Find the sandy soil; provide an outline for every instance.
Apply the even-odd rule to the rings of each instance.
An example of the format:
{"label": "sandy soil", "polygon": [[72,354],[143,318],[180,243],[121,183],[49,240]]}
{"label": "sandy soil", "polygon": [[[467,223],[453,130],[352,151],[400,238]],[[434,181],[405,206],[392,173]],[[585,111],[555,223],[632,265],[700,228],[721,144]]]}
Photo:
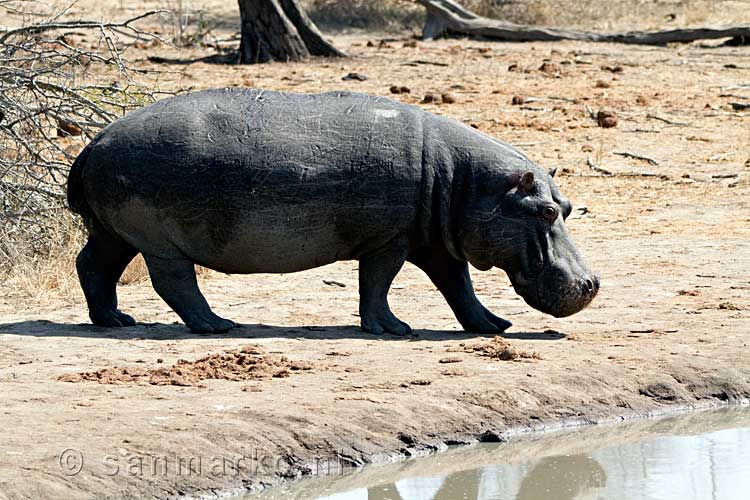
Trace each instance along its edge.
{"label": "sandy soil", "polygon": [[[396,280],[390,296],[393,310],[416,330],[410,338],[366,336],[357,327],[356,262],[344,262],[294,275],[202,276],[202,288],[217,312],[244,325],[224,336],[200,336],[189,333],[146,282],[120,287],[120,305],[143,323],[133,328],[110,330],[89,326],[81,292],[32,300],[0,284],[0,498],[161,498],[254,488],[318,470],[317,460],[353,465],[445,448],[446,444],[496,440],[513,430],[634,417],[684,407],[738,402],[750,397],[749,328],[750,312],[750,112],[733,111],[729,103],[750,97],[750,48],[685,46],[665,48],[569,43],[519,45],[457,40],[415,44],[353,35],[334,39],[353,58],[245,67],[198,63],[151,64],[138,50],[130,55],[143,66],[161,70],[159,84],[166,87],[241,85],[301,91],[352,89],[388,96],[391,85],[408,86],[411,92],[393,97],[417,104],[427,92],[451,93],[456,102],[423,104],[426,109],[455,117],[518,146],[541,164],[560,169],[559,185],[578,207],[567,226],[603,278],[601,292],[590,308],[562,321],[531,310],[514,294],[502,272],[473,273],[478,294],[490,309],[515,323],[502,340],[464,334],[438,292],[420,271],[407,265]],[[585,108],[613,110],[620,118],[617,128],[601,129]],[[248,375],[239,368],[242,350],[270,366]],[[183,59],[208,55],[209,51],[158,49],[159,56]],[[521,356],[486,356],[491,349],[477,343],[504,343]],[[187,383],[161,383],[182,366],[192,367]],[[586,157],[617,175],[604,176],[586,166]],[[368,81],[341,81],[348,72],[367,73]],[[617,151],[651,157],[658,165],[619,155]],[[513,95],[541,99],[512,106]],[[104,369],[105,376],[75,376]]]}

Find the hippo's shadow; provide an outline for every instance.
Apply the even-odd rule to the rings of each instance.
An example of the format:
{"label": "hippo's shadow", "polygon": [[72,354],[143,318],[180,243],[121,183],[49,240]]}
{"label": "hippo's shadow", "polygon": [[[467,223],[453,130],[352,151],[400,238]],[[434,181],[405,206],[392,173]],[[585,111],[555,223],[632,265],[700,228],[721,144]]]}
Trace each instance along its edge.
{"label": "hippo's shadow", "polygon": [[[133,327],[113,328],[98,327],[90,324],[68,324],[42,320],[30,320],[20,322],[0,324],[0,334],[40,337],[110,338],[120,340],[161,340],[227,338],[263,339],[272,338],[325,340],[352,339],[402,341],[433,341],[466,340],[484,337],[494,337],[494,334],[477,334],[451,330],[431,330],[427,329],[415,330],[412,335],[404,337],[386,334],[378,336],[363,332],[358,326],[312,326],[290,327],[259,324],[242,324],[226,333],[216,334],[196,334],[187,329],[183,324],[141,323]],[[566,337],[566,334],[547,330],[543,332],[507,332],[500,335],[504,338],[526,340],[558,340]]]}

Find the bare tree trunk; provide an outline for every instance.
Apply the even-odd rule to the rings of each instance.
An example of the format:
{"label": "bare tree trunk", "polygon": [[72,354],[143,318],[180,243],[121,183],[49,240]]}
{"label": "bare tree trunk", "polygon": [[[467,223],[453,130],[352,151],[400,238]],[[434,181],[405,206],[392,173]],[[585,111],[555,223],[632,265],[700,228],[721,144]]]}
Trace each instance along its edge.
{"label": "bare tree trunk", "polygon": [[299,5],[298,0],[239,0],[241,25],[240,64],[260,63],[272,61],[299,61],[311,55],[328,56],[342,56],[346,55],[324,39],[321,33]]}
{"label": "bare tree trunk", "polygon": [[435,39],[448,32],[509,41],[542,41],[573,40],[651,45],[663,45],[673,42],[687,42],[704,39],[713,39],[734,37],[737,41],[750,36],[750,26],[743,26],[716,28],[679,29],[663,31],[645,32],[603,33],[519,25],[482,17],[462,7],[453,0],[416,0],[427,8],[427,18],[423,32],[423,39]]}
{"label": "bare tree trunk", "polygon": [[291,22],[293,23],[311,55],[317,56],[338,57],[345,57],[345,53],[335,48],[331,43],[324,39],[322,34],[300,6],[297,0],[281,0],[281,4],[284,12]]}

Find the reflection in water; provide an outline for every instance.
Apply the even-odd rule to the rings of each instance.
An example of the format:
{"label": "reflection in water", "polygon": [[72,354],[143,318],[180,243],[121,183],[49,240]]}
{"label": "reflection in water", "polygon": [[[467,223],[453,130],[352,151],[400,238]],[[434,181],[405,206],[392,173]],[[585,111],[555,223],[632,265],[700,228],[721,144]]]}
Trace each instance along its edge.
{"label": "reflection in water", "polygon": [[[601,488],[606,485],[607,473],[595,458],[579,455],[559,457],[544,457],[524,476],[516,496],[516,500],[536,500],[548,498],[553,494],[556,500],[572,500],[581,497],[581,493],[587,493],[586,498],[591,498],[590,493]],[[503,498],[499,495],[494,498]]]}
{"label": "reflection in water", "polygon": [[328,500],[445,500],[468,499],[495,500],[592,500],[596,499],[721,500],[750,500],[750,410],[721,411],[625,425],[591,428],[516,439],[504,444],[480,445],[389,466],[369,467],[360,472],[294,483],[285,489],[274,489],[247,499],[316,498]]}

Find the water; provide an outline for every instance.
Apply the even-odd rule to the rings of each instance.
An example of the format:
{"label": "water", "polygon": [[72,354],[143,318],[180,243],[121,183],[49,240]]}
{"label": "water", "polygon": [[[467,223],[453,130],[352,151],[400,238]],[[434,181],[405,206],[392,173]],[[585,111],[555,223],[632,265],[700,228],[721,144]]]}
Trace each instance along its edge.
{"label": "water", "polygon": [[738,408],[623,424],[587,427],[575,430],[518,437],[504,444],[484,444],[454,449],[428,457],[382,466],[371,466],[341,474],[302,480],[252,496],[246,500],[266,500],[287,498],[338,500],[450,500],[471,499],[494,500],[744,500],[750,499],[750,410]]}

